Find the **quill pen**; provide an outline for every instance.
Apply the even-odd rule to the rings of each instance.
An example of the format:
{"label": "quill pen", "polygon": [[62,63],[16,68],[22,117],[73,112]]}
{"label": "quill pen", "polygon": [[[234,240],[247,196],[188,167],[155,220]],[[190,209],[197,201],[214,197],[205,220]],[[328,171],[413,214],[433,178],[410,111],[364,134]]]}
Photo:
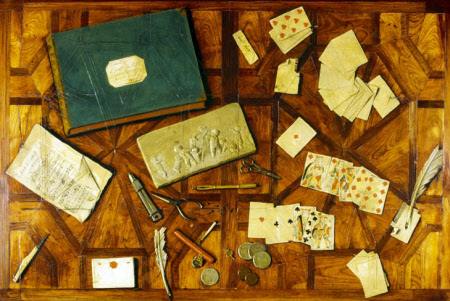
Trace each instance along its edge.
{"label": "quill pen", "polygon": [[173,297],[171,291],[170,286],[169,286],[165,272],[165,267],[167,263],[167,258],[168,258],[167,254],[164,250],[165,242],[166,244],[165,238],[165,234],[166,228],[162,227],[159,231],[155,229],[154,242],[156,257],[156,261],[159,269],[160,269],[166,291],[171,301]]}
{"label": "quill pen", "polygon": [[442,167],[443,165],[443,150],[437,146],[433,151],[428,159],[425,163],[416,181],[413,191],[412,195],[411,202],[408,214],[408,218],[405,225],[405,229],[408,229],[412,216],[413,208],[417,199],[424,193],[430,183],[434,178]]}

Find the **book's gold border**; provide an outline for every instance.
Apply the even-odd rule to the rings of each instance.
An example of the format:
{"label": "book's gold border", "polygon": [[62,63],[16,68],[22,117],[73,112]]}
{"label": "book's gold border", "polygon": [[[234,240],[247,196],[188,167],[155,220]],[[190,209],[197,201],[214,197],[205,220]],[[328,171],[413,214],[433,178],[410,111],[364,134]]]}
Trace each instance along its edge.
{"label": "book's gold border", "polygon": [[57,92],[60,110],[61,115],[65,134],[68,136],[70,136],[71,125],[67,109],[66,101],[62,79],[60,71],[59,61],[58,60],[55,45],[53,39],[53,34],[49,34],[46,39],[53,76],[54,81]]}

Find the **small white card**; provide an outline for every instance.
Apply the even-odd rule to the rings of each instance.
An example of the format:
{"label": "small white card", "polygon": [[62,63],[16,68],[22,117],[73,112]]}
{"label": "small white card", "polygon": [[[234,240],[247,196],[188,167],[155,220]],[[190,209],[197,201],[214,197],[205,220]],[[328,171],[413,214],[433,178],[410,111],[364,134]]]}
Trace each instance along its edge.
{"label": "small white card", "polygon": [[92,272],[93,288],[134,288],[136,285],[135,280],[134,257],[124,257],[122,258],[110,258],[92,259]]}
{"label": "small white card", "polygon": [[298,118],[279,138],[276,143],[293,158],[297,155],[316,134],[316,131],[308,125],[305,121],[300,118]]}

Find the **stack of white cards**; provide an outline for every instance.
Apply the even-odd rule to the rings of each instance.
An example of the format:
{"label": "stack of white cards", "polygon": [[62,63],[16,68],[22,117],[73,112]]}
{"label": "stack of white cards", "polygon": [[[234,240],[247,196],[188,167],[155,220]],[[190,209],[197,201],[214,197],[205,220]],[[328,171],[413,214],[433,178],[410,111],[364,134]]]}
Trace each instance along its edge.
{"label": "stack of white cards", "polygon": [[319,82],[319,91],[326,105],[337,114],[346,118],[352,122],[357,118],[368,120],[372,107],[376,109],[382,118],[387,115],[400,104],[395,95],[380,75],[367,84],[359,77],[355,78],[357,69],[362,65],[369,62],[354,32],[351,30],[332,40],[331,40],[319,59],[321,63]]}
{"label": "stack of white cards", "polygon": [[300,204],[282,205],[276,207],[271,203],[250,202],[250,206],[248,236],[250,238],[265,238],[266,244],[285,243],[290,241],[301,242],[311,246],[311,250],[334,250],[334,231],[335,219],[334,215],[330,215],[317,211],[316,207],[300,206]]}
{"label": "stack of white cards", "polygon": [[302,6],[288,12],[270,20],[270,23],[273,28],[269,33],[271,37],[275,42],[283,53],[285,54],[296,46],[310,35],[312,34],[311,24]]}
{"label": "stack of white cards", "polygon": [[356,167],[350,162],[341,159],[308,152],[305,167],[300,184],[303,187],[325,192],[338,196],[341,202],[352,202],[359,206],[360,210],[381,215],[383,211],[390,182],[381,178],[374,174],[364,167]]}
{"label": "stack of white cards", "polygon": [[347,265],[349,268],[360,280],[364,290],[365,296],[367,298],[386,293],[388,292],[389,283],[386,275],[384,271],[379,257],[376,253],[372,252],[368,253],[362,250],[359,254],[352,259]]}

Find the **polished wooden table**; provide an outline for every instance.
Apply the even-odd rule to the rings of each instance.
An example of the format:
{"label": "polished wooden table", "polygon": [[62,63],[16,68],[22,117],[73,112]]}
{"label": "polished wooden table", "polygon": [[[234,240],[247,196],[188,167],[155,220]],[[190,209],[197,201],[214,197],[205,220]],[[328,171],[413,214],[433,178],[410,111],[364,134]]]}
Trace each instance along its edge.
{"label": "polished wooden table", "polygon": [[[390,283],[390,292],[377,299],[405,300],[420,299],[440,300],[450,298],[450,182],[449,155],[445,150],[445,168],[417,203],[422,219],[410,242],[405,244],[391,237],[390,223],[402,203],[409,200],[417,175],[431,151],[438,144],[446,150],[450,147],[450,106],[444,104],[449,97],[447,76],[450,20],[445,14],[446,2],[342,2],[222,1],[214,2],[162,1],[122,2],[16,1],[0,1],[0,135],[1,139],[0,276],[0,298],[44,300],[140,299],[167,300],[154,255],[153,232],[163,226],[167,227],[168,275],[175,299],[364,299],[360,281],[345,265],[362,249],[379,252]],[[161,10],[185,6],[189,8],[209,86],[210,110],[231,102],[240,102],[257,144],[256,162],[282,176],[280,182],[261,175],[243,175],[238,172],[240,162],[233,162],[189,178],[158,191],[175,198],[186,197],[201,200],[206,208],[185,206],[183,211],[198,218],[198,222],[186,222],[171,205],[155,200],[167,218],[156,224],[152,223],[126,177],[129,172],[136,174],[148,190],[156,192],[136,143],[137,136],[205,112],[190,112],[107,129],[69,139],[64,136],[45,40],[49,33],[73,29]],[[4,173],[37,122],[51,129],[73,146],[117,171],[90,218],[82,224],[64,212],[44,201]],[[223,248],[235,249],[247,239],[248,206],[251,201],[273,202],[277,204],[300,203],[336,215],[335,251],[311,251],[308,246],[298,243],[268,245],[274,261],[269,269],[256,271],[261,280],[255,287],[249,287],[237,278],[237,269],[250,263],[238,258],[234,261],[224,255]],[[319,56],[331,39],[350,29],[354,30],[369,59],[357,72],[366,82],[381,74],[401,101],[401,105],[383,120],[374,109],[368,121],[358,120],[352,124],[329,110],[318,93]],[[368,214],[328,194],[298,187],[307,151],[336,156],[366,167],[391,183],[383,215]],[[268,19],[303,4],[313,25],[314,34],[286,55],[282,54],[268,35],[270,28]],[[131,256],[137,259],[137,288],[130,290],[92,290],[91,259],[95,258]],[[202,269],[192,269],[191,262],[194,253],[172,235],[176,227],[195,240],[216,220],[220,223],[202,246],[217,258],[216,264],[207,264],[220,272],[220,281],[216,286],[204,287],[199,278]],[[302,117],[319,133],[294,160],[274,143],[297,117]],[[303,75],[301,94],[296,96],[273,93],[277,66],[289,57],[297,57]],[[12,276],[20,261],[48,231],[51,235],[20,283],[12,283]],[[231,36],[240,28],[244,31],[261,59],[253,65],[248,65]],[[257,190],[200,192],[190,189],[199,184],[254,183],[261,185]]]}

